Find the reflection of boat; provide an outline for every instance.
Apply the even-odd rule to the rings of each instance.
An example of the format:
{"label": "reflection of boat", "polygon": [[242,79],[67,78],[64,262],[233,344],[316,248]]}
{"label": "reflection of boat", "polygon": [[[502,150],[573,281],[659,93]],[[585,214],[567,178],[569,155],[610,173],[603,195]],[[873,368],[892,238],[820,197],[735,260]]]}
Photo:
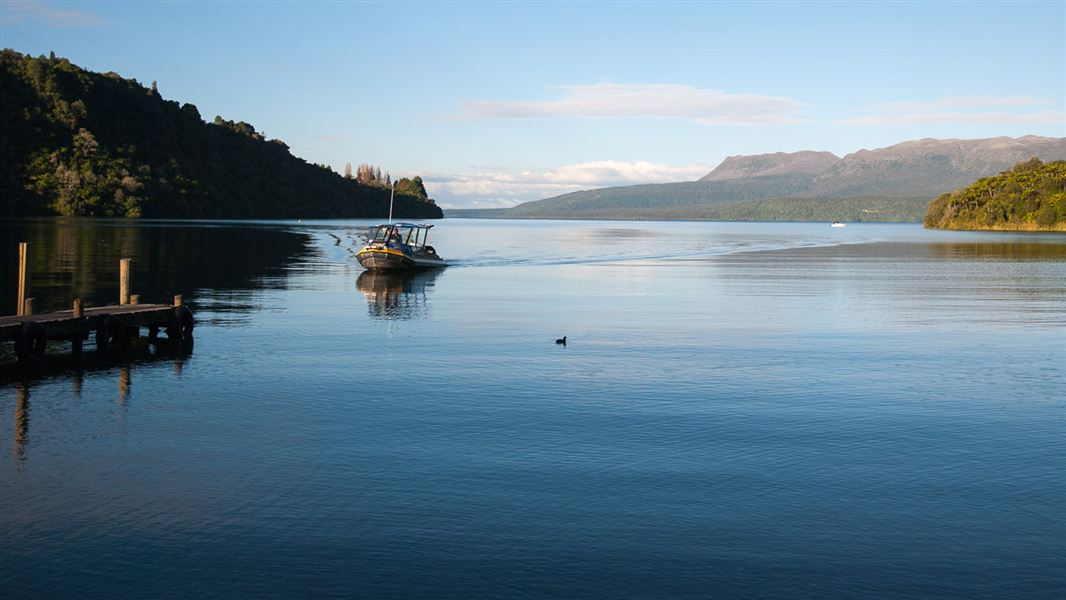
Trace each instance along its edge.
{"label": "reflection of boat", "polygon": [[840,221],[836,221],[831,224],[832,229],[833,228],[842,228],[846,226],[845,223],[839,222]]}
{"label": "reflection of boat", "polygon": [[445,261],[437,255],[434,248],[426,244],[429,230],[433,225],[402,223],[392,223],[371,227],[368,236],[368,243],[355,256],[363,267],[369,270],[412,270],[438,268],[446,266]]}
{"label": "reflection of boat", "polygon": [[441,271],[433,270],[415,272],[393,271],[376,271],[368,270],[360,274],[356,282],[357,288],[367,301],[369,314],[376,318],[401,320],[423,318],[428,315],[427,292],[434,285],[434,281]]}

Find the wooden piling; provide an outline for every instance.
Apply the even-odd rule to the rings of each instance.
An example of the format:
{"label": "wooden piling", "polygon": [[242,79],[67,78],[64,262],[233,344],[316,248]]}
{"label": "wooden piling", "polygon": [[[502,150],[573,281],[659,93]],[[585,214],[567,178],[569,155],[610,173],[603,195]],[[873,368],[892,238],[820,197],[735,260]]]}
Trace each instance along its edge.
{"label": "wooden piling", "polygon": [[30,316],[34,314],[34,298],[26,298],[24,302],[23,309],[21,315],[24,316]]}
{"label": "wooden piling", "polygon": [[173,303],[173,307],[178,307],[182,306],[183,302],[182,295],[179,294],[174,296]]}
{"label": "wooden piling", "polygon": [[14,444],[14,456],[20,460],[25,459],[25,448],[28,440],[29,418],[29,387],[24,381],[16,385],[16,404],[15,421]]}
{"label": "wooden piling", "polygon": [[139,295],[137,294],[131,294],[129,303],[133,305],[135,305],[139,304]]}
{"label": "wooden piling", "polygon": [[28,243],[24,242],[19,242],[19,267],[18,292],[17,315],[21,317],[24,313],[25,300],[30,277],[28,261]]}
{"label": "wooden piling", "polygon": [[125,305],[130,303],[130,259],[126,258],[120,260],[120,288],[119,292],[120,296],[119,301],[119,305]]}
{"label": "wooden piling", "polygon": [[125,365],[119,368],[119,377],[118,381],[119,391],[119,403],[124,406],[127,404],[130,395],[131,379],[131,371],[129,365]]}
{"label": "wooden piling", "polygon": [[[81,333],[77,333],[71,338],[72,348],[72,356],[76,358],[81,356],[83,348],[83,337]],[[83,304],[81,298],[73,298],[72,316],[76,319],[82,319],[84,314]]]}

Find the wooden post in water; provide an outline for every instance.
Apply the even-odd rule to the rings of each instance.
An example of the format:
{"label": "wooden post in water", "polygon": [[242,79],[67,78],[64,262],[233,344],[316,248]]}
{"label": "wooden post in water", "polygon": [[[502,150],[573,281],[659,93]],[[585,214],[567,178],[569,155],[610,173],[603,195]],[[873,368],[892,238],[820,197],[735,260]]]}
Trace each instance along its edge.
{"label": "wooden post in water", "polygon": [[23,381],[16,386],[16,409],[15,418],[14,451],[15,457],[21,460],[25,458],[25,446],[28,439],[29,417],[29,398],[30,394],[28,385]]}
{"label": "wooden post in water", "polygon": [[[80,332],[75,334],[71,339],[72,347],[72,356],[76,358],[82,354],[83,344],[82,334]],[[73,298],[72,316],[77,319],[81,319],[84,315],[83,304],[81,298]],[[78,389],[80,394],[80,383]]]}
{"label": "wooden post in water", "polygon": [[26,298],[24,302],[24,306],[22,312],[22,316],[29,316],[33,315],[34,309],[34,298]]}
{"label": "wooden post in water", "polygon": [[[128,327],[129,336],[135,338],[140,336],[140,327]],[[129,298],[129,305],[139,305],[139,294],[131,294]]]}
{"label": "wooden post in water", "polygon": [[119,305],[125,305],[130,303],[130,259],[126,258],[120,260],[120,294]]}
{"label": "wooden post in water", "polygon": [[20,316],[24,315],[24,309],[28,285],[30,277],[30,273],[28,265],[28,243],[24,242],[19,242],[19,269],[17,315]]}
{"label": "wooden post in water", "polygon": [[131,379],[131,372],[130,367],[127,365],[119,368],[119,379],[118,383],[119,387],[119,403],[124,407],[127,403],[130,395]]}

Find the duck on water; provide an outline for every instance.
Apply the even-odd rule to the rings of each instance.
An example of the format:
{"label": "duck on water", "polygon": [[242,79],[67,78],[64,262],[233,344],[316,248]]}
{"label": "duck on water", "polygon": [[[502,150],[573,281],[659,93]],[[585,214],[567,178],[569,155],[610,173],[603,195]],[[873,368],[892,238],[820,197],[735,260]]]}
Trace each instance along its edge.
{"label": "duck on water", "polygon": [[392,223],[392,212],[395,189],[395,183],[390,194],[389,220],[387,224],[372,226],[369,231],[367,244],[356,254],[356,258],[363,267],[369,270],[416,270],[445,267],[446,263],[427,242],[429,231],[434,225],[406,223]]}

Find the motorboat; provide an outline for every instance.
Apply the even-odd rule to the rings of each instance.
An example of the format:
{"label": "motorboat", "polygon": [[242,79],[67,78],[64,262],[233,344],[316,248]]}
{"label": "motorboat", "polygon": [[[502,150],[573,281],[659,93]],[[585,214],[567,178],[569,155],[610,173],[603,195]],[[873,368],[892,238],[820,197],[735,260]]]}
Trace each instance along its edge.
{"label": "motorboat", "polygon": [[363,267],[369,270],[413,270],[441,268],[448,264],[438,255],[433,247],[427,244],[428,234],[433,225],[406,223],[401,222],[372,226],[369,231],[367,244],[356,254],[356,258]]}
{"label": "motorboat", "polygon": [[832,229],[833,228],[843,228],[847,225],[846,224],[838,221],[836,221],[831,224]]}

